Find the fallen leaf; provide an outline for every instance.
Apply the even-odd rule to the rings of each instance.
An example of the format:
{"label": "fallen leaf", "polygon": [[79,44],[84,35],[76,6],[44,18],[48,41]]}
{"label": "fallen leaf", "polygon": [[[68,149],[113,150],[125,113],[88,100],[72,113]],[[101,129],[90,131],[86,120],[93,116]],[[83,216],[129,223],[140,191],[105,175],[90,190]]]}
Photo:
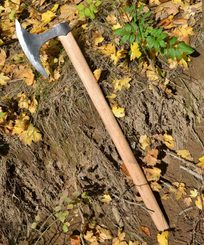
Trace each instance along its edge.
{"label": "fallen leaf", "polygon": [[95,33],[94,31],[92,35],[93,41],[94,46],[98,46],[98,44],[104,41],[104,37],[102,36],[100,32],[96,31]]}
{"label": "fallen leaf", "polygon": [[180,26],[178,27],[173,30],[172,35],[178,37],[179,42],[180,41],[183,41],[187,43],[188,45],[189,41],[189,36],[190,36],[194,35],[193,28],[191,26],[185,25]]}
{"label": "fallen leaf", "polygon": [[97,237],[94,235],[92,230],[88,230],[84,236],[84,239],[88,241],[89,242],[94,245],[98,245],[99,244],[97,240]]}
{"label": "fallen leaf", "polygon": [[203,210],[204,206],[204,194],[197,196],[195,203],[196,206],[201,210]]}
{"label": "fallen leaf", "polygon": [[117,17],[113,14],[111,14],[107,16],[106,19],[107,22],[112,25],[116,25],[117,23]]}
{"label": "fallen leaf", "polygon": [[183,199],[184,202],[187,207],[191,206],[192,202],[192,199],[189,197],[187,197]]}
{"label": "fallen leaf", "polygon": [[177,150],[176,152],[178,156],[182,157],[184,159],[191,161],[193,161],[193,159],[189,151],[187,150]]}
{"label": "fallen leaf", "polygon": [[4,85],[3,86],[7,84],[7,80],[8,81],[11,79],[9,77],[4,75],[4,73],[0,73],[0,85]]}
{"label": "fallen leaf", "polygon": [[148,166],[152,166],[156,165],[157,161],[158,153],[159,153],[158,149],[151,149],[147,151],[146,155],[143,159],[144,162],[147,163]]}
{"label": "fallen leaf", "polygon": [[32,142],[37,142],[42,140],[42,136],[38,129],[36,128],[30,123],[30,124],[27,129],[28,130],[23,131],[19,136],[20,139],[24,144],[31,145]]}
{"label": "fallen leaf", "polygon": [[113,100],[118,96],[114,93],[111,94],[106,96],[109,100]]}
{"label": "fallen leaf", "polygon": [[30,119],[29,116],[24,113],[21,113],[19,117],[15,121],[14,128],[13,126],[12,134],[16,134],[19,135],[25,131],[26,130],[27,130],[29,123]]}
{"label": "fallen leaf", "polygon": [[165,134],[163,135],[164,139],[163,143],[170,149],[173,149],[175,147],[175,143],[174,139],[171,135]]}
{"label": "fallen leaf", "polygon": [[70,245],[80,245],[80,236],[76,235],[72,235],[71,237],[70,235]]}
{"label": "fallen leaf", "polygon": [[3,67],[5,63],[6,59],[6,52],[2,49],[0,49],[0,67]]}
{"label": "fallen leaf", "polygon": [[125,77],[121,79],[115,79],[112,81],[114,88],[114,90],[115,92],[120,91],[123,89],[128,89],[130,88],[130,84],[128,83],[133,79],[129,77]]}
{"label": "fallen leaf", "polygon": [[201,156],[199,159],[199,161],[196,165],[202,169],[204,169],[204,156]]}
{"label": "fallen leaf", "polygon": [[140,228],[145,235],[150,236],[151,236],[150,229],[146,226],[141,226]]}
{"label": "fallen leaf", "polygon": [[152,81],[156,81],[160,79],[159,75],[156,73],[156,69],[153,69],[153,68],[150,64],[147,68],[145,73],[148,79]]}
{"label": "fallen leaf", "polygon": [[102,71],[102,69],[98,68],[99,69],[94,70],[93,74],[94,74],[95,79],[98,81],[101,75]]}
{"label": "fallen leaf", "polygon": [[105,194],[101,197],[100,201],[101,199],[101,202],[108,204],[110,203],[112,199],[110,195],[109,194]]}
{"label": "fallen leaf", "polygon": [[16,74],[17,78],[19,78],[23,79],[28,86],[30,86],[34,84],[34,74],[31,68],[23,65],[20,65],[18,70],[15,72],[15,76]]}
{"label": "fallen leaf", "polygon": [[146,135],[141,135],[139,141],[140,144],[142,149],[145,150],[146,150],[147,147],[149,147],[151,142],[149,137]]}
{"label": "fallen leaf", "polygon": [[176,191],[174,188],[170,190],[175,193],[176,200],[178,200],[184,196],[187,195],[186,190],[185,184],[181,182],[182,183],[176,182],[174,182],[173,185],[176,186]]}
{"label": "fallen leaf", "polygon": [[162,3],[158,0],[150,0],[149,3],[151,5],[160,5]]}
{"label": "fallen leaf", "polygon": [[194,190],[190,190],[190,197],[193,198],[197,197],[198,193],[198,190],[196,189],[192,189]]}
{"label": "fallen leaf", "polygon": [[150,185],[153,191],[155,191],[159,192],[162,188],[162,186],[155,181],[153,182],[151,182]]}
{"label": "fallen leaf", "polygon": [[56,15],[54,15],[56,14],[51,11],[50,10],[46,11],[45,13],[43,13],[41,18],[43,23],[46,24],[50,23],[52,19],[53,20],[54,19]]}
{"label": "fallen leaf", "polygon": [[130,59],[131,61],[135,59],[140,57],[142,54],[139,49],[139,46],[137,42],[134,42],[134,43],[130,45],[131,54]]}
{"label": "fallen leaf", "polygon": [[154,167],[152,168],[144,168],[144,172],[148,181],[158,181],[160,178],[161,173],[161,169]]}
{"label": "fallen leaf", "polygon": [[160,245],[168,245],[168,240],[169,232],[168,231],[164,231],[162,232],[157,234],[157,240],[159,244]]}
{"label": "fallen leaf", "polygon": [[112,107],[112,111],[115,116],[115,117],[120,118],[124,117],[125,115],[125,109],[117,105],[113,105]]}
{"label": "fallen leaf", "polygon": [[99,235],[100,242],[105,242],[103,241],[108,240],[112,239],[112,235],[110,231],[107,229],[98,225],[96,227],[97,232]]}

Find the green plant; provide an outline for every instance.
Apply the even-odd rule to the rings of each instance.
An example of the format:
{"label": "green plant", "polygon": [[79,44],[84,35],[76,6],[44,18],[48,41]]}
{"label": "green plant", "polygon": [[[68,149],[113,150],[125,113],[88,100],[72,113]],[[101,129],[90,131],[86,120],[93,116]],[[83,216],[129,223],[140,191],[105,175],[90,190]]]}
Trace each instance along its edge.
{"label": "green plant", "polygon": [[126,44],[130,45],[135,42],[137,42],[141,51],[146,54],[146,52],[153,54],[159,54],[165,56],[166,58],[170,58],[179,60],[183,58],[192,53],[193,53],[194,49],[192,48],[184,42],[179,42],[176,37],[170,38],[166,32],[161,28],[155,27],[155,22],[151,12],[144,9],[145,5],[143,4],[139,6],[136,4],[132,4],[131,6],[125,7],[123,11],[124,11],[129,21],[122,26],[122,27],[115,30],[115,34],[121,38],[120,41],[121,44]]}
{"label": "green plant", "polygon": [[84,1],[77,6],[78,14],[79,12],[79,17],[84,20],[87,17],[91,19],[92,21],[95,17],[95,15],[98,11],[98,8],[101,4],[101,0],[86,0]]}

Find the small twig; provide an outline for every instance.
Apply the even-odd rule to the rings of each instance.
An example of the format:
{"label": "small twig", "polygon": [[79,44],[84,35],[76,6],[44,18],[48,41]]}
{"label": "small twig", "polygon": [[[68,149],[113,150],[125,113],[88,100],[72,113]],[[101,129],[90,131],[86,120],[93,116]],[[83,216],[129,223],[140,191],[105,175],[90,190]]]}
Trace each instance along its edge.
{"label": "small twig", "polygon": [[202,175],[195,172],[183,166],[180,166],[180,168],[184,170],[195,177],[196,178],[202,181],[204,180]]}
{"label": "small twig", "polygon": [[191,207],[187,208],[181,211],[178,215],[180,216],[185,213],[193,209],[195,207]]}

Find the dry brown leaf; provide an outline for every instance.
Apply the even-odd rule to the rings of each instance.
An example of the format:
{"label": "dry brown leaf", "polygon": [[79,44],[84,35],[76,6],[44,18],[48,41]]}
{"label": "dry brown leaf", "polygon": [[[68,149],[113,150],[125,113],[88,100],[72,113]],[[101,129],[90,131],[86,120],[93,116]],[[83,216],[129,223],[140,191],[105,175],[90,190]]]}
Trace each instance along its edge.
{"label": "dry brown leaf", "polygon": [[80,236],[76,235],[72,235],[71,237],[70,235],[70,245],[80,245]]}
{"label": "dry brown leaf", "polygon": [[4,85],[3,86],[7,84],[7,82],[11,79],[9,77],[4,75],[4,73],[0,73],[0,85]]}
{"label": "dry brown leaf", "polygon": [[63,20],[70,21],[68,22],[73,22],[77,20],[78,18],[76,12],[77,14],[77,9],[75,4],[65,4],[61,6],[60,7],[60,14],[59,18]]}
{"label": "dry brown leaf", "polygon": [[174,182],[173,185],[177,187],[176,191],[175,189],[171,189],[175,194],[176,199],[178,200],[184,196],[185,196],[187,195],[186,190],[185,184],[181,182],[182,183],[176,182]]}
{"label": "dry brown leaf", "polygon": [[144,172],[148,181],[158,181],[160,178],[161,173],[161,169],[154,167],[152,168],[144,168]]}
{"label": "dry brown leaf", "polygon": [[96,228],[98,235],[99,233],[99,238],[100,242],[105,242],[103,241],[108,240],[112,239],[112,235],[110,231],[107,229],[98,225],[97,224]]}
{"label": "dry brown leaf", "polygon": [[153,191],[155,191],[159,192],[162,188],[162,186],[155,181],[156,182],[151,182],[150,185]]}
{"label": "dry brown leaf", "polygon": [[189,197],[187,197],[183,199],[184,202],[187,207],[191,206],[192,202],[192,199]]}
{"label": "dry brown leaf", "polygon": [[92,33],[92,37],[94,46],[98,46],[98,44],[104,41],[104,37],[102,36],[100,32],[96,31]]}
{"label": "dry brown leaf", "polygon": [[140,228],[145,235],[150,236],[151,236],[150,229],[146,226],[141,226]]}
{"label": "dry brown leaf", "polygon": [[97,240],[97,237],[94,235],[92,230],[88,230],[84,236],[84,239],[94,245],[98,245],[99,244]]}
{"label": "dry brown leaf", "polygon": [[152,166],[156,165],[157,161],[158,153],[159,153],[158,149],[151,149],[147,151],[146,155],[143,159],[144,162],[147,163],[148,166]]}
{"label": "dry brown leaf", "polygon": [[4,51],[5,50],[0,48],[0,67],[3,67],[5,63],[6,59],[6,52]]}
{"label": "dry brown leaf", "polygon": [[17,78],[21,79],[20,78],[24,80],[26,84],[30,86],[34,84],[34,74],[32,70],[32,69],[24,65],[20,65],[18,71],[15,72],[15,73],[17,77]]}
{"label": "dry brown leaf", "polygon": [[195,35],[194,34],[194,32],[192,27],[187,25],[183,25],[178,27],[173,30],[172,35],[178,37],[179,42],[180,41],[183,41],[187,43],[189,43],[189,36]]}

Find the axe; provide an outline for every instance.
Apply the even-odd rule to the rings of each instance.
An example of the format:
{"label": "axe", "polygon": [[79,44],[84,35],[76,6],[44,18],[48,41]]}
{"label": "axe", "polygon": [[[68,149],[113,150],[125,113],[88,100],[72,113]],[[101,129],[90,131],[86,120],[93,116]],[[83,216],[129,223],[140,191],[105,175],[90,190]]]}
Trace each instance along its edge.
{"label": "axe", "polygon": [[23,29],[17,19],[16,21],[16,33],[22,48],[30,62],[35,67],[37,71],[47,78],[48,76],[41,63],[40,58],[40,49],[42,44],[55,37],[58,37],[66,51],[71,61],[84,85],[90,97],[102,120],[114,143],[116,148],[128,171],[151,217],[158,230],[161,231],[165,230],[169,228],[168,224],[162,212],[150,187],[143,172],[134,156],[134,155],[124,135],[105,98],[85,59],[77,43],[72,34],[68,23],[61,23],[55,26],[51,29],[41,34],[32,34]]}

